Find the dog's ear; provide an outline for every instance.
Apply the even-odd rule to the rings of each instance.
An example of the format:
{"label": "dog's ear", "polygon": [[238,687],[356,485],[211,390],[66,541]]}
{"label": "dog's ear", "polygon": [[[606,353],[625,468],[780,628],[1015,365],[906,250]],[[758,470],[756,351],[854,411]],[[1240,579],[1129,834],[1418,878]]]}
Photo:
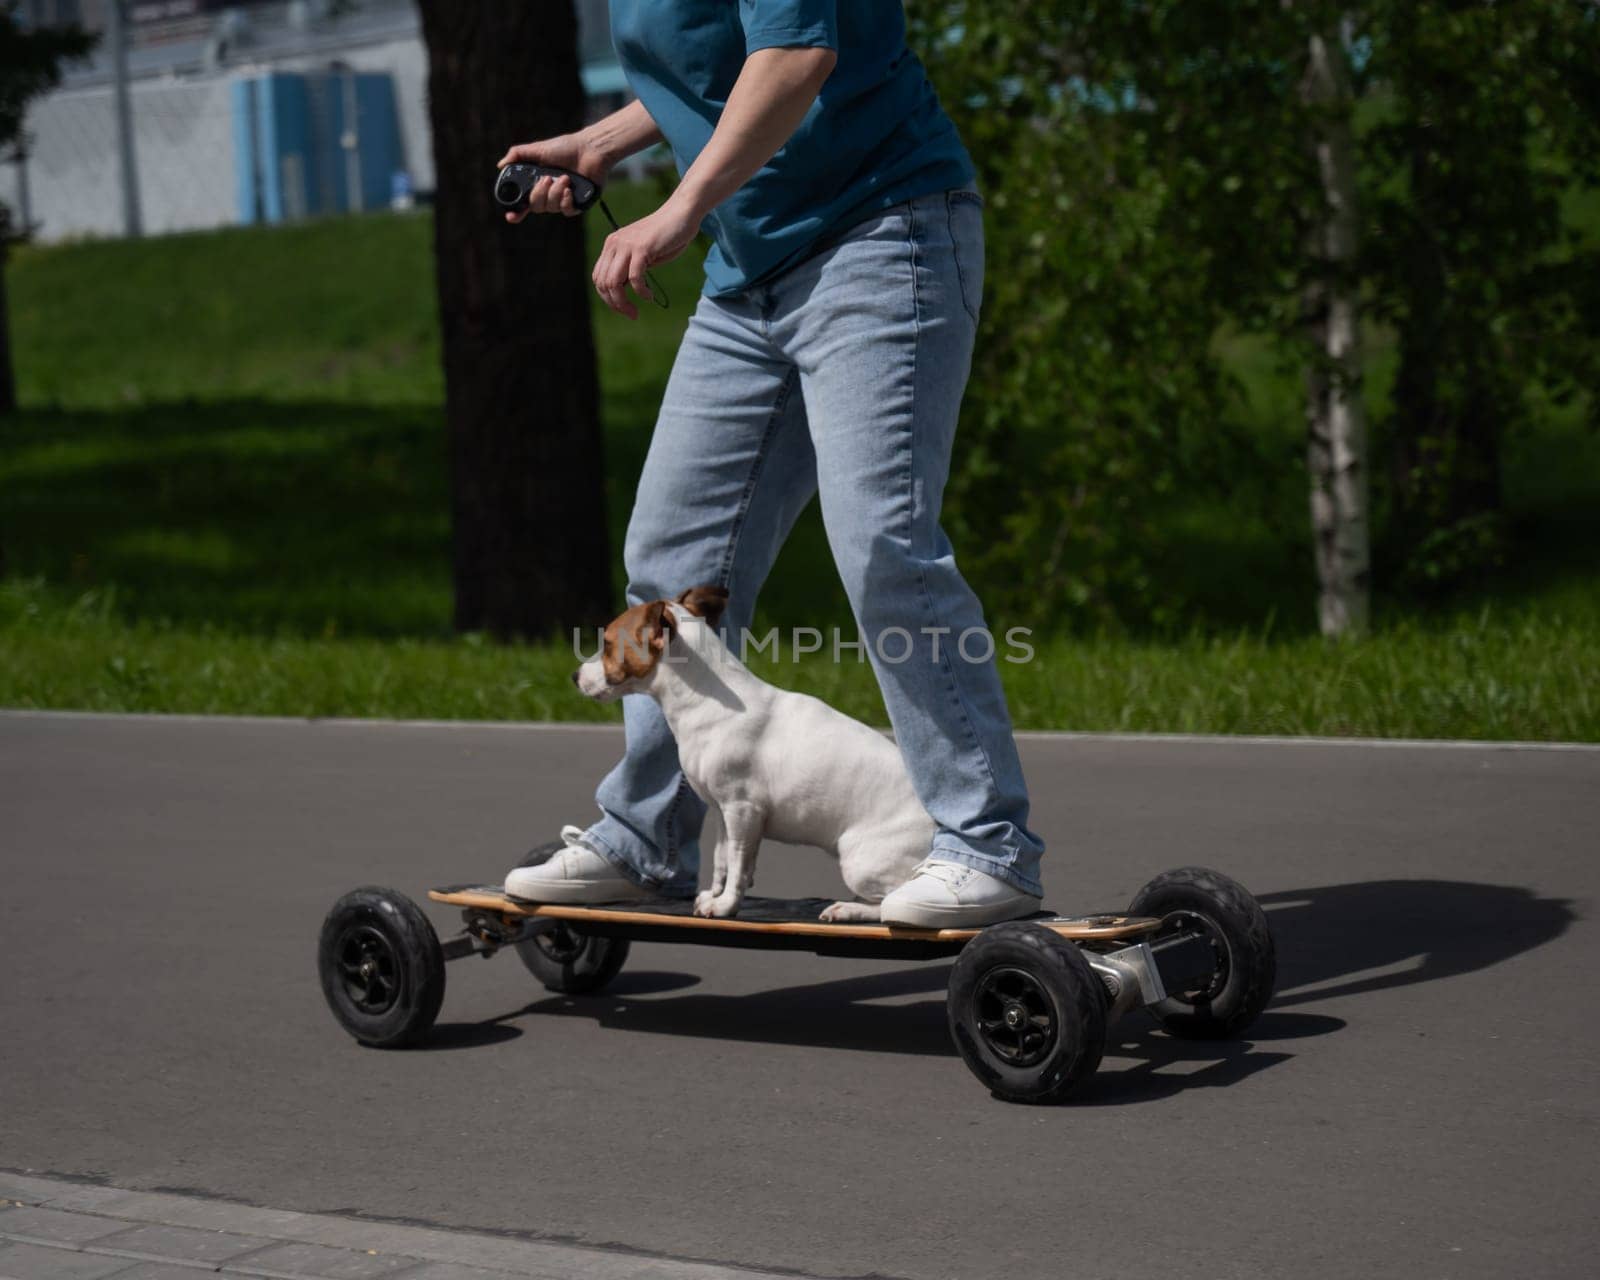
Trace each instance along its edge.
{"label": "dog's ear", "polygon": [[715,630],[719,625],[730,594],[725,587],[713,585],[690,587],[680,595],[676,602],[703,619]]}
{"label": "dog's ear", "polygon": [[645,614],[644,629],[649,638],[648,642],[651,652],[658,654],[664,651],[671,637],[676,634],[676,623],[665,600],[656,600],[649,605]]}
{"label": "dog's ear", "polygon": [[602,662],[608,683],[615,685],[630,679],[647,677],[666,647],[670,636],[676,632],[676,624],[666,600],[658,600],[645,605],[633,606],[609,625],[606,631]]}

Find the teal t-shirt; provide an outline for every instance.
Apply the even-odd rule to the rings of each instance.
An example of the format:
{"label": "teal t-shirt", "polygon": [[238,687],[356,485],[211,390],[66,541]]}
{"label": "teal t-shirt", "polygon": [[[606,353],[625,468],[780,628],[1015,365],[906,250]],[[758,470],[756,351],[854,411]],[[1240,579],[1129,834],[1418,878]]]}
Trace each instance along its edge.
{"label": "teal t-shirt", "polygon": [[612,38],[627,81],[666,137],[681,175],[708,142],[747,54],[770,47],[827,47],[837,52],[837,64],[793,136],[750,180],[709,215],[705,227],[715,241],[706,261],[706,293],[728,295],[777,274],[800,259],[827,235],[900,201],[967,184],[975,176],[971,160],[919,62],[907,47],[902,0],[610,0]]}

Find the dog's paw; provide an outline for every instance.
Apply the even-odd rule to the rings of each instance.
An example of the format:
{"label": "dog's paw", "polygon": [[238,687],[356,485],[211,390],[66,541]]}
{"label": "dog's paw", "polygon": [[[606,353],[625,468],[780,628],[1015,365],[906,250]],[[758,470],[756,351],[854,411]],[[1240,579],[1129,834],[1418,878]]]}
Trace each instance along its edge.
{"label": "dog's paw", "polygon": [[872,922],[880,919],[878,905],[855,902],[841,902],[831,904],[820,913],[819,919],[824,922],[836,923],[855,922]]}
{"label": "dog's paw", "polygon": [[711,896],[705,910],[701,911],[697,902],[697,912],[708,917],[721,918],[730,918],[737,914],[742,898],[742,894],[726,892]]}
{"label": "dog's paw", "polygon": [[714,907],[719,895],[712,891],[706,890],[697,894],[694,905],[694,912],[696,916],[709,918],[715,915]]}

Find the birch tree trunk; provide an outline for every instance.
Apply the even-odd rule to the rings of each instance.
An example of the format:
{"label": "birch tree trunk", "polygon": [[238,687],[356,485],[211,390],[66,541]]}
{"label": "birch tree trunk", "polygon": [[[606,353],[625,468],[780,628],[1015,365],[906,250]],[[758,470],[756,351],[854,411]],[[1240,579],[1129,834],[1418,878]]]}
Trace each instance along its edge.
{"label": "birch tree trunk", "polygon": [[1352,93],[1344,42],[1336,30],[1311,34],[1302,94],[1313,110],[1310,143],[1320,179],[1320,215],[1313,222],[1309,249],[1313,262],[1312,282],[1304,292],[1304,315],[1315,350],[1306,375],[1310,511],[1319,587],[1318,612],[1320,629],[1325,636],[1361,635],[1369,622],[1370,568],[1367,425],[1363,401],[1359,295],[1354,269],[1359,237],[1354,143],[1349,118]]}

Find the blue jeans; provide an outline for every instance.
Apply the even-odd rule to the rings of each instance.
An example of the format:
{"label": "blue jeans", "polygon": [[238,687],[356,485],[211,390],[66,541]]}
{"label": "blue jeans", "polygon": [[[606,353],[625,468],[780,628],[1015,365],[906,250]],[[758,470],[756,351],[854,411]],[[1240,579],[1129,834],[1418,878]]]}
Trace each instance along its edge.
{"label": "blue jeans", "polygon": [[[776,279],[730,297],[702,297],[677,354],[639,485],[624,547],[629,604],[676,596],[691,585],[721,584],[731,593],[722,628],[734,644],[751,623],[757,595],[789,531],[814,494],[819,495],[829,543],[917,794],[938,827],[930,854],[985,871],[1028,893],[1040,894],[1041,841],[1027,828],[1028,796],[993,655],[977,637],[959,652],[956,638],[985,624],[979,601],[962,577],[939,519],[960,403],[968,375],[982,289],[982,201],[974,190],[953,190],[902,203],[851,227]],[[694,892],[704,807],[679,770],[675,744],[656,703],[647,696],[624,697],[626,752],[595,795],[603,815],[584,838],[632,878],[672,896]]]}

